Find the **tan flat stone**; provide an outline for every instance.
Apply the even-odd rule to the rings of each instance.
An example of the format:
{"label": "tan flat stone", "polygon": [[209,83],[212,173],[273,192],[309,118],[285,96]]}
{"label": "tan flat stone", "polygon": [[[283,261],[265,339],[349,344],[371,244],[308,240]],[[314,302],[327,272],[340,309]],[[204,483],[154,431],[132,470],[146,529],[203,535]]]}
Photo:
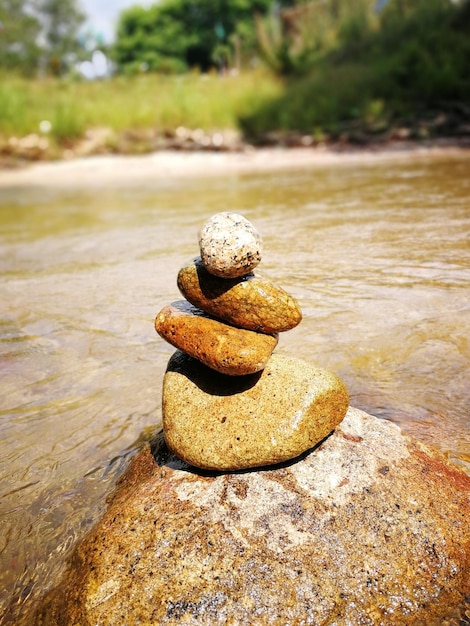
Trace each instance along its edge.
{"label": "tan flat stone", "polygon": [[325,370],[319,369],[304,361],[273,354],[261,373],[243,377],[229,378],[217,373],[181,352],[176,352],[170,360],[163,382],[163,423],[165,438],[170,449],[182,459],[194,466],[207,469],[232,470],[275,464],[294,458],[315,445],[333,430],[343,419],[349,404],[348,390],[340,378]]}
{"label": "tan flat stone", "polygon": [[199,256],[181,269],[178,275],[178,287],[185,298],[195,306],[216,317],[242,328],[264,333],[273,333],[286,331],[296,326],[302,320],[302,314],[296,300],[281,288],[269,281],[251,273],[243,277],[228,279],[218,277],[213,275],[206,270]]}
{"label": "tan flat stone", "polygon": [[173,346],[182,350],[211,368],[225,375],[236,376],[251,374],[264,368],[278,341],[277,335],[268,335],[233,327],[207,316],[204,312],[194,308],[185,301],[178,301],[162,309],[155,319],[155,328],[159,335]]}

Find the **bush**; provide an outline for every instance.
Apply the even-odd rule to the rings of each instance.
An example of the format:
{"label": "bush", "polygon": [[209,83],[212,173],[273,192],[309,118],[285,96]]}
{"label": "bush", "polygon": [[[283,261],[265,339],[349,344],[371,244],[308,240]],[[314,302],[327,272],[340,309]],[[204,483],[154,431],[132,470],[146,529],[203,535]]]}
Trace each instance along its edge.
{"label": "bush", "polygon": [[[320,130],[335,135],[350,129],[374,132],[390,123],[430,116],[460,102],[464,111],[470,102],[470,74],[467,69],[470,56],[469,19],[470,9],[468,0],[456,6],[448,0],[389,0],[380,16],[367,15],[367,3],[359,2],[355,10],[349,0],[345,0],[336,16],[330,12],[328,46],[324,43],[322,53],[311,59],[310,65],[300,78],[289,76],[284,81],[284,92],[280,98],[263,102],[255,113],[241,118],[239,123],[251,139],[258,140],[268,131],[291,130],[308,133]],[[278,72],[283,75],[290,69],[280,53],[287,54],[284,41],[284,50],[280,43],[277,49]],[[318,26],[312,26],[312,39],[316,37]],[[301,59],[299,50],[295,58]]]}

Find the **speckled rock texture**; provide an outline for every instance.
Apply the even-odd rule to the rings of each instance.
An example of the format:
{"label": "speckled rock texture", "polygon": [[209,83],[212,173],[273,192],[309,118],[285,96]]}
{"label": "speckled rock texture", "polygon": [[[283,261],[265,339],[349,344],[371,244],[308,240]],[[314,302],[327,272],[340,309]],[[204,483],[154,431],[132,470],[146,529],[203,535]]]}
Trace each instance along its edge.
{"label": "speckled rock texture", "polygon": [[330,433],[343,419],[349,406],[349,394],[343,381],[333,374],[302,360],[274,354],[261,373],[229,380],[181,352],[176,352],[170,360],[163,380],[163,423],[165,438],[170,449],[185,461],[199,468],[218,470],[237,470],[278,463],[292,459],[315,445]]}
{"label": "speckled rock texture", "polygon": [[155,329],[161,337],[177,348],[182,350],[216,371],[226,375],[237,376],[255,373],[264,368],[278,341],[278,336],[258,333],[248,330],[236,328],[214,319],[210,318],[203,312],[193,307],[185,301],[179,301],[163,308],[155,318]]}
{"label": "speckled rock texture", "polygon": [[222,279],[212,275],[205,269],[200,256],[179,270],[177,282],[178,287],[184,297],[195,306],[213,316],[239,327],[258,332],[270,334],[289,330],[298,325],[302,318],[301,312],[296,300],[282,289],[266,279],[256,276],[252,273],[240,278],[230,279]]}
{"label": "speckled rock texture", "polygon": [[242,276],[254,269],[261,262],[262,242],[260,235],[251,223],[245,218],[237,213],[223,212],[213,216],[206,221],[199,233],[199,246],[203,264],[210,273],[223,278],[232,278]]}
{"label": "speckled rock texture", "polygon": [[105,626],[145,624],[267,626],[305,625],[352,626],[439,626],[458,623],[465,610],[465,595],[470,593],[469,559],[470,555],[470,478],[437,454],[404,434],[392,423],[374,418],[356,409],[349,409],[347,416],[333,434],[300,461],[269,470],[227,474],[197,473],[168,453],[161,437],[152,454],[148,445],[133,459],[102,519],[74,551],[69,568],[60,585],[46,597],[34,623],[38,626]]}

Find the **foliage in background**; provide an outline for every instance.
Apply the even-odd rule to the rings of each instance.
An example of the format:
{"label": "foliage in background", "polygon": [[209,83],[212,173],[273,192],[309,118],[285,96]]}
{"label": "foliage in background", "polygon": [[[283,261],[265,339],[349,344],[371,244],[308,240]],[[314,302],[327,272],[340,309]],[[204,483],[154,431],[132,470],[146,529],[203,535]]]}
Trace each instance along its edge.
{"label": "foliage in background", "polygon": [[135,6],[122,12],[120,16],[114,50],[114,58],[119,69],[128,73],[143,71],[177,72],[196,67],[203,71],[213,68],[223,69],[233,65],[239,65],[243,54],[252,53],[256,42],[254,27],[254,14],[266,14],[271,4],[271,0],[163,0],[146,8]]}
{"label": "foliage in background", "polygon": [[330,0],[326,2],[319,0],[311,0],[307,2],[300,2],[290,7],[283,9],[279,6],[265,17],[258,15],[256,19],[256,28],[260,52],[266,63],[277,73],[284,76],[300,76],[310,72],[314,64],[326,54],[330,53],[343,45],[346,40],[359,45],[366,31],[376,28],[377,16],[375,10],[376,0]]}
{"label": "foliage in background", "polygon": [[60,75],[70,67],[80,48],[78,38],[79,30],[85,19],[85,15],[81,10],[76,0],[35,0],[35,6],[42,29],[42,35],[44,43],[45,69],[55,75]]}
{"label": "foliage in background", "polygon": [[[248,139],[261,142],[274,133],[294,132],[318,137],[353,137],[380,135],[395,127],[409,127],[420,136],[424,119],[426,133],[456,134],[470,128],[470,36],[470,0],[387,0],[378,12],[376,0],[313,0],[273,4],[268,0],[164,0],[146,9],[136,6],[122,13],[114,54],[122,73],[96,82],[79,81],[70,72],[57,81],[50,78],[54,55],[61,61],[55,64],[58,74],[68,59],[80,57],[74,50],[80,17],[75,0],[30,0],[0,0],[0,143],[39,132],[41,121],[51,145],[64,146],[82,140],[88,128],[105,127],[116,133],[145,129],[154,134],[172,132],[179,126],[208,129],[234,128],[239,124]],[[243,70],[239,76],[220,77],[210,72],[217,68],[245,66],[255,54],[257,46],[272,72]],[[12,66],[27,75],[34,73],[41,64],[49,69],[41,80],[26,81],[10,73]]]}
{"label": "foliage in background", "polygon": [[[270,64],[282,75],[287,75],[284,94],[279,98],[265,102],[255,114],[241,119],[242,126],[248,136],[256,140],[269,132],[294,130],[304,133],[338,136],[346,131],[375,133],[397,124],[418,125],[420,120],[439,118],[444,121],[435,132],[455,132],[453,119],[470,121],[470,75],[468,63],[470,56],[470,4],[468,0],[458,3],[447,0],[389,0],[379,14],[364,1],[342,0],[339,11],[335,14],[332,1],[328,16],[316,11],[302,27],[313,34],[310,38],[295,40],[285,34],[285,42],[272,43]],[[294,43],[301,47],[294,54]]]}
{"label": "foliage in background", "polygon": [[12,68],[26,75],[32,75],[36,68],[36,62],[41,52],[37,41],[40,31],[40,25],[37,19],[28,11],[30,3],[20,0],[0,0],[0,68]]}
{"label": "foliage in background", "polygon": [[78,40],[78,32],[84,21],[85,17],[80,8],[77,0],[0,0],[0,69],[12,71],[28,76],[35,76],[40,72],[61,75],[69,69],[80,47]]}

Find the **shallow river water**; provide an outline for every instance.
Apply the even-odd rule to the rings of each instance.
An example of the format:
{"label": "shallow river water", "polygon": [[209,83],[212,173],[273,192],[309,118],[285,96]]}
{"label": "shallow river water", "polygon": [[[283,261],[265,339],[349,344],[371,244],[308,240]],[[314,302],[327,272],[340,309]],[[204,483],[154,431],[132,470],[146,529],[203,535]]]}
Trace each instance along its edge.
{"label": "shallow river water", "polygon": [[359,165],[351,163],[272,173],[230,174],[216,178],[149,180],[145,183],[115,183],[89,189],[49,187],[0,189],[0,369],[0,623],[13,624],[57,576],[70,549],[104,510],[106,497],[132,454],[156,432],[161,419],[161,383],[172,348],[156,336],[152,321],[162,306],[179,298],[175,277],[181,265],[198,252],[197,230],[210,215],[224,209],[240,212],[253,222],[263,236],[265,251],[259,272],[280,284],[298,299],[305,318],[297,328],[281,335],[277,352],[309,360],[340,375],[349,387],[352,405],[399,424],[404,430],[441,449],[468,471],[470,467],[470,299],[470,157],[432,157],[415,157]]}

